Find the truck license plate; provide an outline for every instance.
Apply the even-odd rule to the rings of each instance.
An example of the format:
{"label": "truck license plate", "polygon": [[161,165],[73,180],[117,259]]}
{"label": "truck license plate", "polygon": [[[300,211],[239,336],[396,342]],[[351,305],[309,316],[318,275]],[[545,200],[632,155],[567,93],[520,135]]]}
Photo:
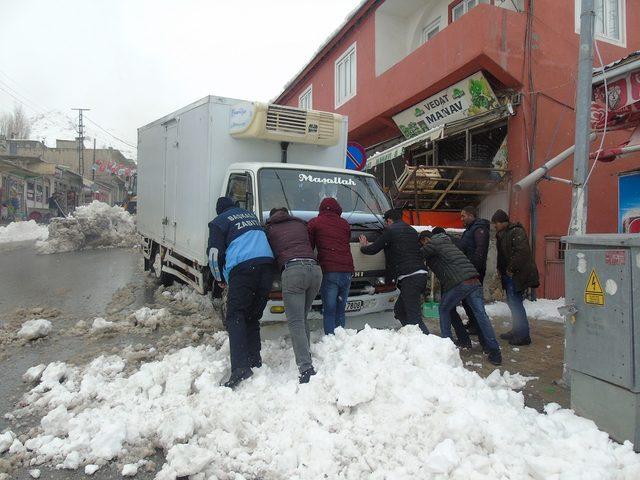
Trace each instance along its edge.
{"label": "truck license plate", "polygon": [[348,301],[346,305],[345,311],[348,312],[353,312],[361,310],[363,306],[363,301],[361,300],[356,300],[352,301]]}

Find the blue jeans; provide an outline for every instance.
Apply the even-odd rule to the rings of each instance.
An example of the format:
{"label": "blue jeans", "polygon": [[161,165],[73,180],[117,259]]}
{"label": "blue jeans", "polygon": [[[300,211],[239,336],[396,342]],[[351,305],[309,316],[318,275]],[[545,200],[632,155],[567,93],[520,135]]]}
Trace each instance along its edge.
{"label": "blue jeans", "polygon": [[525,309],[523,303],[523,292],[517,292],[513,278],[507,275],[502,275],[502,284],[506,294],[507,299],[507,303],[511,312],[512,318],[512,332],[515,338],[519,339],[529,337],[530,334],[528,321]]}
{"label": "blue jeans", "polygon": [[326,272],[323,276],[322,283],[320,291],[322,300],[322,305],[324,332],[326,334],[333,334],[336,327],[345,327],[345,310],[352,278],[352,274],[347,272]]}
{"label": "blue jeans", "polygon": [[479,283],[475,284],[468,284],[460,283],[442,295],[439,308],[441,336],[447,338],[451,338],[451,318],[452,312],[462,300],[466,301],[478,322],[478,326],[484,338],[484,347],[488,350],[499,350],[499,346],[495,336],[495,333],[489,318],[485,311],[481,285]]}

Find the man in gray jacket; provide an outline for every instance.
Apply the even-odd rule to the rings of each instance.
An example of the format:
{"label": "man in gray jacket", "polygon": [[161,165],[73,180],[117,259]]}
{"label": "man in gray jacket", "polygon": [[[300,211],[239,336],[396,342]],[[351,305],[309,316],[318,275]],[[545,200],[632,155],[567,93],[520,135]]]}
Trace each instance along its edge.
{"label": "man in gray jacket", "polygon": [[484,307],[484,302],[478,272],[470,261],[459,248],[454,245],[450,237],[444,233],[434,233],[426,231],[421,233],[420,240],[423,245],[421,251],[425,258],[425,262],[438,278],[440,282],[442,294],[439,306],[440,325],[442,337],[451,338],[451,318],[452,312],[461,301],[465,300],[473,312],[485,342],[484,346],[488,352],[488,360],[495,365],[500,365],[502,361],[500,348],[495,336],[495,333]]}

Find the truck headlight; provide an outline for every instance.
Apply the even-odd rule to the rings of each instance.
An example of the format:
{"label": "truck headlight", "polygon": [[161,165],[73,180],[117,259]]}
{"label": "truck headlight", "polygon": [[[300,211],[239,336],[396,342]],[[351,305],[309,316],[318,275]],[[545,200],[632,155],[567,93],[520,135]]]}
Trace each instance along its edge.
{"label": "truck headlight", "polygon": [[375,280],[375,282],[376,286],[380,286],[385,285],[385,278],[383,277],[377,277]]}

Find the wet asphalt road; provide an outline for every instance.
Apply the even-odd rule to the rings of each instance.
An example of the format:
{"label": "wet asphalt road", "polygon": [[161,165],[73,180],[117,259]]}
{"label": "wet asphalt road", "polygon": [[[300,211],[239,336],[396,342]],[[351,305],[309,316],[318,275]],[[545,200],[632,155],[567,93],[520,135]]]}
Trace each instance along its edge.
{"label": "wet asphalt road", "polygon": [[[0,323],[17,308],[50,307],[60,310],[61,314],[52,320],[54,332],[72,328],[79,319],[90,322],[97,316],[105,315],[114,296],[119,289],[136,287],[136,296],[128,308],[138,308],[153,299],[153,289],[145,288],[144,276],[140,264],[140,252],[132,249],[103,249],[48,255],[37,255],[30,244],[0,250]],[[57,361],[80,363],[114,347],[124,347],[150,338],[133,336],[105,338],[94,341],[83,336],[79,337],[52,334],[50,338],[22,346],[16,343],[5,345],[4,357],[0,363],[2,381],[0,383],[0,410],[1,414],[11,411],[27,387],[21,380],[22,375],[30,366]],[[44,479],[64,479],[87,478],[82,471],[56,470],[40,467]],[[99,470],[92,478],[100,479],[121,478],[114,465]],[[13,473],[16,479],[32,479],[24,469]],[[3,416],[0,420],[0,432],[10,426]],[[153,475],[140,474],[136,478],[153,478]]]}

